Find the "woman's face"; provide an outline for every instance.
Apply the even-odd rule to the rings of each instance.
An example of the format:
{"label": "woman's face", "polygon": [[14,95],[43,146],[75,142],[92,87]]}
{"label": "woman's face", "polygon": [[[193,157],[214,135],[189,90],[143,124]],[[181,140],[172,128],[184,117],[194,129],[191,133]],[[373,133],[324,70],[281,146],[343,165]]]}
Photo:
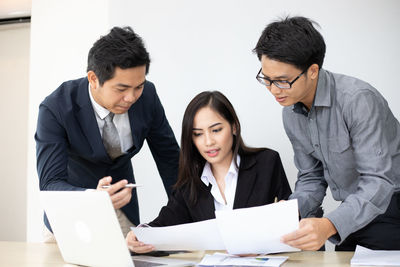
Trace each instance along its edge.
{"label": "woman's face", "polygon": [[233,154],[232,150],[234,129],[232,129],[231,124],[218,113],[209,107],[208,106],[200,109],[196,114],[194,118],[192,140],[199,152],[204,158],[208,162],[213,166],[219,165],[228,166],[231,164]]}

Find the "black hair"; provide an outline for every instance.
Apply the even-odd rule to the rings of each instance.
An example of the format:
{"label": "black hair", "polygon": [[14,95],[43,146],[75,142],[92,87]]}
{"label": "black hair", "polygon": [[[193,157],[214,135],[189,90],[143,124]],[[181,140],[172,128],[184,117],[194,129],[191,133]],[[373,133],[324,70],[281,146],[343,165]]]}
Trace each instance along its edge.
{"label": "black hair", "polygon": [[256,46],[253,51],[256,53],[259,59],[264,55],[271,59],[294,65],[301,70],[305,70],[313,64],[318,64],[319,68],[321,68],[323,64],[326,48],[324,40],[322,36],[315,28],[313,24],[319,26],[317,23],[307,18],[297,16],[299,17],[287,17],[278,21],[273,22],[267,25],[258,41]]}
{"label": "black hair", "polygon": [[101,86],[106,81],[113,78],[115,72],[115,68],[118,67],[124,69],[146,65],[146,74],[148,73],[150,62],[150,58],[148,53],[141,38],[133,31],[131,27],[114,27],[107,35],[103,36],[94,43],[88,54],[88,62],[87,71],[93,71],[96,75]]}
{"label": "black hair", "polygon": [[185,111],[182,124],[181,145],[179,164],[178,179],[175,188],[178,188],[184,185],[188,185],[190,189],[190,203],[195,204],[197,200],[198,191],[201,187],[201,182],[200,177],[206,161],[201,155],[193,142],[193,127],[194,117],[201,108],[209,107],[229,122],[230,126],[235,129],[235,133],[233,136],[233,141],[232,148],[234,161],[237,168],[237,155],[243,155],[252,153],[263,150],[262,148],[251,148],[246,146],[243,141],[241,135],[241,128],[239,120],[233,107],[229,100],[220,91],[204,91],[193,98],[187,107]]}

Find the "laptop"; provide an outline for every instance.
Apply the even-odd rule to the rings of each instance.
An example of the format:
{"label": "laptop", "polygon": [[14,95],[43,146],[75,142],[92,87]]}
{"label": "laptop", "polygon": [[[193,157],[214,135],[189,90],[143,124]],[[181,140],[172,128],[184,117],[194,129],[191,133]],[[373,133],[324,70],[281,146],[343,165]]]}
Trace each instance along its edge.
{"label": "laptop", "polygon": [[124,267],[171,266],[191,266],[196,263],[179,259],[138,256],[132,258],[121,230],[110,198],[107,192],[99,191],[41,191],[40,195],[43,207],[47,215],[60,251],[65,262],[88,266],[107,266]]}

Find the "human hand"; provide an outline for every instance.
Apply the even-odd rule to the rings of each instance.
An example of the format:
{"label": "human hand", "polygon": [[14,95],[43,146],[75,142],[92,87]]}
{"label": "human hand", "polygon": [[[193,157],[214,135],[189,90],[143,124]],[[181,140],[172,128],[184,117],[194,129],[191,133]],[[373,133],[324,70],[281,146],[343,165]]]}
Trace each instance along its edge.
{"label": "human hand", "polygon": [[154,246],[145,244],[139,241],[133,231],[131,231],[127,234],[126,239],[127,245],[130,250],[136,253],[145,253],[153,251],[155,249]]}
{"label": "human hand", "polygon": [[322,247],[327,239],[331,236],[337,233],[337,231],[335,227],[329,219],[325,218],[307,218],[300,220],[299,229],[293,232],[288,234],[281,237],[281,242],[291,246],[297,248],[304,250],[317,250]]}
{"label": "human hand", "polygon": [[[114,209],[119,209],[121,208],[130,202],[132,195],[132,188],[125,188],[125,185],[129,182],[126,180],[122,180],[118,182],[111,185],[112,177],[108,176],[99,180],[98,186],[97,186],[96,190],[105,191],[109,193]],[[111,186],[108,188],[103,188],[103,186]]]}

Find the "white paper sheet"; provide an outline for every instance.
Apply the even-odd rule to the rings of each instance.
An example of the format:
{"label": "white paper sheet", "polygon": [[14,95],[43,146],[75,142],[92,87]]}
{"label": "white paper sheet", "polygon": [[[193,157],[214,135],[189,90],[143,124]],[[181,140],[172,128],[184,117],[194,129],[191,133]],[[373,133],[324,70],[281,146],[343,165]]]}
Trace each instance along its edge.
{"label": "white paper sheet", "polygon": [[289,233],[298,229],[299,225],[297,199],[251,208],[239,209],[228,211],[216,211],[217,224],[223,241],[227,250],[231,254],[243,254],[254,253],[263,254],[279,252],[299,251],[299,249],[294,248],[280,242],[281,236]]}
{"label": "white paper sheet", "polygon": [[279,266],[289,258],[285,256],[270,256],[248,257],[240,257],[232,255],[220,253],[216,253],[212,255],[205,255],[201,262],[197,265],[200,266],[257,266]]}
{"label": "white paper sheet", "polygon": [[379,250],[373,250],[357,245],[355,253],[351,261],[351,265],[377,265],[396,266],[400,266],[400,250],[395,251]]}
{"label": "white paper sheet", "polygon": [[148,227],[140,228],[142,227],[131,228],[139,240],[147,244],[151,244],[155,246],[156,250],[225,250],[225,247],[221,239],[215,219],[200,222],[164,227]]}

